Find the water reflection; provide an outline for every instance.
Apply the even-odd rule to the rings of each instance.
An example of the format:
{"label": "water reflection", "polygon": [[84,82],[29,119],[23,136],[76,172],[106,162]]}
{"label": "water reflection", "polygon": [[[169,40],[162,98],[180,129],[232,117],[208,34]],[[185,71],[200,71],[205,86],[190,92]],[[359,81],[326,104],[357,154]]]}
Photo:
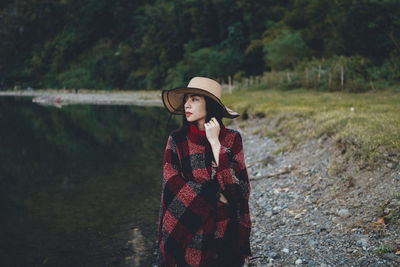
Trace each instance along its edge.
{"label": "water reflection", "polygon": [[85,105],[69,106],[58,109],[54,107],[42,107],[31,103],[31,99],[15,98],[0,98],[0,171],[1,209],[3,217],[0,233],[1,243],[0,255],[3,266],[150,266],[154,259],[153,254],[157,228],[157,220],[160,197],[163,152],[169,131],[177,125],[172,119],[168,131],[165,127],[168,116],[164,109],[157,107],[115,106],[97,106]]}

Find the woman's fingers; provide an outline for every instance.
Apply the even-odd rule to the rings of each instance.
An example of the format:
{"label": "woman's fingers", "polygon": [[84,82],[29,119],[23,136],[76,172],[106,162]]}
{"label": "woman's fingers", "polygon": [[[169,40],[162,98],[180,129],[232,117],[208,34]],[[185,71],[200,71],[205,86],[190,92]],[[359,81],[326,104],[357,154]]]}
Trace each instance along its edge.
{"label": "woman's fingers", "polygon": [[219,124],[218,120],[214,117],[213,116],[212,121],[216,126],[219,126]]}
{"label": "woman's fingers", "polygon": [[214,126],[216,126],[217,125],[216,120],[215,118],[212,118],[209,122],[205,123],[205,126],[209,127]]}
{"label": "woman's fingers", "polygon": [[207,121],[207,124],[212,125],[219,125],[219,124],[216,118],[214,117],[212,117],[208,123]]}
{"label": "woman's fingers", "polygon": [[224,203],[227,204],[228,202],[225,196],[221,193],[220,195],[220,199],[219,200]]}
{"label": "woman's fingers", "polygon": [[204,124],[206,132],[207,139],[208,139],[210,143],[216,143],[214,142],[218,140],[218,138],[220,131],[220,127],[215,117],[214,117],[210,119],[210,121]]}

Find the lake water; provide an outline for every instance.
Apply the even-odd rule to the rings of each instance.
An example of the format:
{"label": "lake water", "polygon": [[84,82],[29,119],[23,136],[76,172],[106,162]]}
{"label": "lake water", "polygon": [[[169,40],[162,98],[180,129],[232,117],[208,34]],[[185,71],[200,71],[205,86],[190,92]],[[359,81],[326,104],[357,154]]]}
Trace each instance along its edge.
{"label": "lake water", "polygon": [[0,250],[1,266],[150,266],[155,260],[154,254],[157,235],[158,211],[160,205],[163,154],[169,132],[178,126],[176,120],[172,119],[167,130],[166,125],[169,115],[164,108],[154,107],[81,105],[67,106],[61,109],[33,104],[31,98],[0,97],[0,183],[1,197]]}

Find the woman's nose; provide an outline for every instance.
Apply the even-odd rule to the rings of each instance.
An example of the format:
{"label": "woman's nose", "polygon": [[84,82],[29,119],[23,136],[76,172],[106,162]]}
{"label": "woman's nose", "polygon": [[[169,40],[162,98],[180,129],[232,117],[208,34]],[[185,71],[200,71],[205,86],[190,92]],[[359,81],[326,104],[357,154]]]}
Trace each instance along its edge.
{"label": "woman's nose", "polygon": [[189,100],[187,100],[184,105],[185,109],[187,107],[190,107]]}

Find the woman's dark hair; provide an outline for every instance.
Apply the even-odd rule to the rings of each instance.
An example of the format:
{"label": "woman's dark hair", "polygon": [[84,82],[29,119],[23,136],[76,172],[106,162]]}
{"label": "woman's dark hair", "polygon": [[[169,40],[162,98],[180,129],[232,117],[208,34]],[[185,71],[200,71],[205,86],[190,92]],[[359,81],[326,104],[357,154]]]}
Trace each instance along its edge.
{"label": "woman's dark hair", "polygon": [[[205,98],[206,104],[206,113],[207,111],[206,122],[207,122],[213,117],[215,117],[222,128],[223,125],[224,126],[222,121],[223,113],[223,109],[217,102],[210,98],[206,96],[202,96]],[[182,124],[181,129],[186,128],[188,128],[190,123],[187,120],[185,115],[183,115],[182,118]],[[186,93],[183,98],[183,102],[182,105],[186,104],[185,103]]]}

